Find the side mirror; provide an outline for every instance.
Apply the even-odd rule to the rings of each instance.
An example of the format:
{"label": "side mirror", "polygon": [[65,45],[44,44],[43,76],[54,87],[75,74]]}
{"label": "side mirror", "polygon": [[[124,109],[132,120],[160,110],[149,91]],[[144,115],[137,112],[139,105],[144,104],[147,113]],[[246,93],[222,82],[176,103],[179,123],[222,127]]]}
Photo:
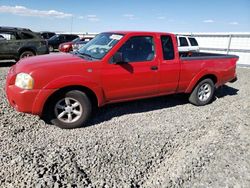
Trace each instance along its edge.
{"label": "side mirror", "polygon": [[126,63],[123,58],[123,56],[121,52],[116,52],[111,59],[111,63],[114,64],[125,64]]}

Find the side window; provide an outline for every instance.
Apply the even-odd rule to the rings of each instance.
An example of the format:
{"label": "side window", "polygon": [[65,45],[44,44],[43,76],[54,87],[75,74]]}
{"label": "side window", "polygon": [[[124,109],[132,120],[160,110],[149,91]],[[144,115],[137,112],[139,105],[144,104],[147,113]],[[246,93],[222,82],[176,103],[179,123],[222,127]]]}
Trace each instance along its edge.
{"label": "side window", "polygon": [[174,49],[172,39],[170,36],[161,36],[161,42],[163,55],[163,59],[166,60],[170,60],[174,59]]}
{"label": "side window", "polygon": [[66,37],[63,35],[59,35],[59,39],[60,41],[64,41]]}
{"label": "side window", "polygon": [[66,38],[67,40],[71,41],[75,39],[77,37],[73,35],[67,35]]}
{"label": "side window", "polygon": [[49,39],[50,38],[55,35],[53,33],[49,33],[47,34]]}
{"label": "side window", "polygon": [[122,54],[122,58],[123,58],[125,62],[137,62],[148,61],[153,60],[155,52],[153,37],[149,36],[140,36],[136,37],[132,37],[117,51],[120,52]]}
{"label": "side window", "polygon": [[21,32],[20,35],[21,39],[30,39],[35,38],[33,36],[27,33]]}
{"label": "side window", "polygon": [[186,38],[184,37],[179,37],[180,45],[181,46],[188,46],[188,43]]}
{"label": "side window", "polygon": [[9,40],[15,40],[19,39],[15,32],[0,32],[0,41]]}
{"label": "side window", "polygon": [[190,42],[191,46],[198,46],[198,44],[195,38],[188,38]]}
{"label": "side window", "polygon": [[65,37],[67,41],[70,41],[72,38],[72,36],[70,35],[66,35]]}

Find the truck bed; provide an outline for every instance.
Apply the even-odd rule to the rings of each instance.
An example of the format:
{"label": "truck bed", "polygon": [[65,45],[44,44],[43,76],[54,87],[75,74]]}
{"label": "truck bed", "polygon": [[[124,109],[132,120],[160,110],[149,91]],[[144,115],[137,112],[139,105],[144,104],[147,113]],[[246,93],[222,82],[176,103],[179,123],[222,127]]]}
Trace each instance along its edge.
{"label": "truck bed", "polygon": [[180,52],[179,55],[182,60],[196,60],[213,59],[223,59],[232,58],[236,58],[238,59],[239,57],[235,55],[221,54],[214,53],[200,52]]}

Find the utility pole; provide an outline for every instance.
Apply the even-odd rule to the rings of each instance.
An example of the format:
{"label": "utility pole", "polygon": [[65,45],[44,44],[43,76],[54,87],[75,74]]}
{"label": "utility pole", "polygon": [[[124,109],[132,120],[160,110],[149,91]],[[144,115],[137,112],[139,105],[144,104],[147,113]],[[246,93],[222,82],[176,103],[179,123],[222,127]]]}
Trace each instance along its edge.
{"label": "utility pole", "polygon": [[71,35],[72,33],[73,21],[73,16],[71,16],[71,23],[70,26],[71,24],[70,29]]}

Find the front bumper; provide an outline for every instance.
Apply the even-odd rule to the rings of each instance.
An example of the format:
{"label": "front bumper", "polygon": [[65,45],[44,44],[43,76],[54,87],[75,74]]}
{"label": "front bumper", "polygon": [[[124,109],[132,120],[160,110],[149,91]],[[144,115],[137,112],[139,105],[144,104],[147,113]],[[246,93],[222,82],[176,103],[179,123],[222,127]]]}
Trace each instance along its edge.
{"label": "front bumper", "polygon": [[30,113],[36,115],[42,115],[43,108],[45,103],[49,97],[50,96],[57,90],[55,89],[39,89],[25,90],[15,86],[15,84],[16,72],[15,74],[16,65],[15,65],[10,68],[10,69],[7,75],[6,82],[5,90],[7,98],[7,99],[12,107],[14,107],[17,111],[26,113]]}
{"label": "front bumper", "polygon": [[228,82],[233,83],[237,81],[238,80],[237,76]]}
{"label": "front bumper", "polygon": [[45,103],[49,97],[50,96],[57,90],[53,89],[41,89],[25,90],[21,89],[14,85],[8,85],[10,86],[6,86],[6,95],[9,102],[11,106],[15,108],[17,111],[26,113],[30,113],[36,115],[42,115],[43,110]]}
{"label": "front bumper", "polygon": [[10,86],[6,86],[6,90],[7,98],[11,106],[15,108],[17,111],[22,112],[28,113],[32,113],[32,110],[35,99],[38,94],[40,90],[24,90],[19,88],[14,85],[8,85]]}

